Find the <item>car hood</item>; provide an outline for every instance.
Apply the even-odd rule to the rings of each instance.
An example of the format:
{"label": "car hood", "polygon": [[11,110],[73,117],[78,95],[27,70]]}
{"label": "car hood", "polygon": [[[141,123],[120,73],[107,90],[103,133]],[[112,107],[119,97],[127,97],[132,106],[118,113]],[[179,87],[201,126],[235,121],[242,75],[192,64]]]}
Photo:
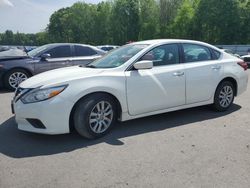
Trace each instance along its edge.
{"label": "car hood", "polygon": [[99,74],[104,71],[106,71],[103,69],[99,69],[89,68],[77,66],[73,66],[73,67],[62,68],[49,71],[39,74],[28,79],[20,84],[21,89],[22,88],[34,88],[42,86],[47,86],[65,84],[73,80],[81,79],[87,77],[95,76]]}

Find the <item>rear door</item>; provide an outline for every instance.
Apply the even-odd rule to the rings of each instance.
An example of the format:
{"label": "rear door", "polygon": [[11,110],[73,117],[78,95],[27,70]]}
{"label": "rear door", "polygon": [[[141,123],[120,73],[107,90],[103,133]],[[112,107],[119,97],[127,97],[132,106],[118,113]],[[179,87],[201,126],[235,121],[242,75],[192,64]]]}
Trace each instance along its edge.
{"label": "rear door", "polygon": [[73,56],[72,61],[73,65],[83,65],[83,66],[94,61],[95,60],[101,57],[102,56],[98,54],[98,52],[91,48],[92,47],[79,45],[74,45],[74,58]]}
{"label": "rear door", "polygon": [[186,43],[187,44],[182,44],[183,48],[183,56],[185,68],[186,78],[186,103],[189,104],[206,101],[210,100],[212,98],[216,88],[219,81],[223,75],[223,67],[219,60],[216,60],[216,58],[213,54],[213,50],[205,46],[201,45]]}
{"label": "rear door", "polygon": [[62,46],[57,46],[52,48],[48,50],[43,52],[43,54],[50,54],[51,57],[46,59],[47,60],[41,60],[36,63],[35,66],[36,73],[40,73],[46,71],[59,68],[71,66],[73,65],[71,60],[72,56],[71,46],[69,45],[60,45]]}

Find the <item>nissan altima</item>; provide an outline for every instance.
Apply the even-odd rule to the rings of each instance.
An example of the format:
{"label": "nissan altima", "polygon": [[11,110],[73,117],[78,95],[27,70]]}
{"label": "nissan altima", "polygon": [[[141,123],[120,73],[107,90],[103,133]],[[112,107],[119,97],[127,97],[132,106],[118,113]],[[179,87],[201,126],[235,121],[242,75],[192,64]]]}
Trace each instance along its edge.
{"label": "nissan altima", "polygon": [[244,61],[224,52],[213,46],[202,42],[186,40],[178,40],[162,39],[137,42],[126,45],[111,52],[84,67],[80,66],[69,67],[50,71],[37,75],[21,83],[15,94],[12,104],[12,108],[19,129],[26,131],[45,134],[61,134],[68,133],[74,128],[82,136],[92,139],[100,137],[108,133],[115,124],[117,120],[122,121],[198,106],[211,104],[216,111],[226,111],[232,105],[235,96],[238,96],[246,90],[248,80],[247,69],[247,65]]}

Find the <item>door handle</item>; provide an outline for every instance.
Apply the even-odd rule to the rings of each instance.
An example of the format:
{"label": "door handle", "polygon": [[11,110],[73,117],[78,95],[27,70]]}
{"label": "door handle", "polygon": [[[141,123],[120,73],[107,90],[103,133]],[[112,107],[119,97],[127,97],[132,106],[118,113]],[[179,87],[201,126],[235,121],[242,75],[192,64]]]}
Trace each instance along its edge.
{"label": "door handle", "polygon": [[218,70],[221,69],[221,66],[212,66],[211,68],[214,70]]}
{"label": "door handle", "polygon": [[183,72],[177,71],[179,72],[174,72],[173,75],[176,76],[183,76],[184,74],[184,72]]}

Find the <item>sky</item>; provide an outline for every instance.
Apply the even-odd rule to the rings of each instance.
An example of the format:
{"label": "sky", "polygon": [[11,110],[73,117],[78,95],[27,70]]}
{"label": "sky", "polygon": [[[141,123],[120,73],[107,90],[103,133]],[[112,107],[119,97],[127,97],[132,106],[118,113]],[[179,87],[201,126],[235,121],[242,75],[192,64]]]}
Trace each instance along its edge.
{"label": "sky", "polygon": [[[34,33],[39,32],[44,30],[49,22],[50,17],[53,12],[61,8],[70,6],[75,3],[83,0],[0,0],[0,33],[4,32],[8,29],[14,32],[29,33]],[[85,0],[86,3],[97,3],[103,0]]]}

